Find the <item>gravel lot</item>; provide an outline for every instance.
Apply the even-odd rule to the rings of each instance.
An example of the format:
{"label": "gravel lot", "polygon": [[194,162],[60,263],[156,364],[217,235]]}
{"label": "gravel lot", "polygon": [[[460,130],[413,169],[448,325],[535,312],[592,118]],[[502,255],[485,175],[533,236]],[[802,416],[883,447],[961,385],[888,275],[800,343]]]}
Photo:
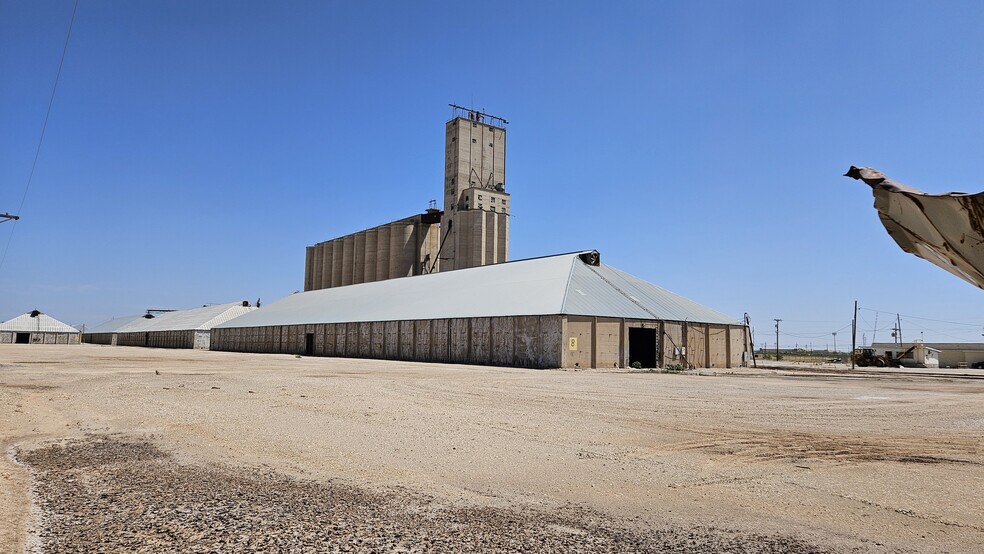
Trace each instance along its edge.
{"label": "gravel lot", "polygon": [[388,551],[976,552],[984,542],[984,402],[984,380],[897,375],[852,375],[841,369],[819,372],[752,370],[698,376],[616,371],[544,371],[380,361],[87,346],[0,346],[0,446],[9,454],[0,461],[0,522],[0,550],[57,552],[130,551]]}

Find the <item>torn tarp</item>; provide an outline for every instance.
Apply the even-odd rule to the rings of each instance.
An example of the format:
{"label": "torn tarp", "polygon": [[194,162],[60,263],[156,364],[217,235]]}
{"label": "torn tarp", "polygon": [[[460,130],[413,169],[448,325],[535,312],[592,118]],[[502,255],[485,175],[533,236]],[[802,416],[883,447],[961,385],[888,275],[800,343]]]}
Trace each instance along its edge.
{"label": "torn tarp", "polygon": [[927,260],[984,290],[984,192],[975,194],[956,193],[928,194],[893,181],[877,170],[852,166],[845,176],[861,180],[871,186],[875,200],[874,205],[885,228],[903,250]]}

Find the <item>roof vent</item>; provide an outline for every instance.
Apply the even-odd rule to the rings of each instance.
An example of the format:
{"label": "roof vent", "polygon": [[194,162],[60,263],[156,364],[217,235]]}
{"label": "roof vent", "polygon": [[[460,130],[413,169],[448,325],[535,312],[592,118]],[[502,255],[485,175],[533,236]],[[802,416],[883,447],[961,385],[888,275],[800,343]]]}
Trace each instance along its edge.
{"label": "roof vent", "polygon": [[30,317],[35,318],[33,317],[38,317],[42,313],[38,310],[36,309],[30,312]]}
{"label": "roof vent", "polygon": [[593,266],[600,266],[600,253],[596,250],[586,252],[582,253],[578,256],[585,264]]}
{"label": "roof vent", "polygon": [[244,300],[243,302],[242,300],[242,307],[248,307],[250,306],[248,301]]}

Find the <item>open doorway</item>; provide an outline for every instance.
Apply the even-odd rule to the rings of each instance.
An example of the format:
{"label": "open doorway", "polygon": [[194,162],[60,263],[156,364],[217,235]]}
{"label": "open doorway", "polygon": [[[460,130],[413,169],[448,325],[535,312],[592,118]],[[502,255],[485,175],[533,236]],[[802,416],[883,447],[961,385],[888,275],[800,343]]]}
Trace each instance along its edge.
{"label": "open doorway", "polygon": [[29,344],[30,340],[30,333],[25,333],[17,332],[15,338],[15,344]]}
{"label": "open doorway", "polygon": [[657,365],[657,329],[635,328],[629,328],[629,363],[631,367],[636,362],[640,363],[643,368],[655,368]]}
{"label": "open doorway", "polygon": [[306,333],[305,350],[305,356],[313,356],[314,352],[314,346],[315,340],[314,333]]}

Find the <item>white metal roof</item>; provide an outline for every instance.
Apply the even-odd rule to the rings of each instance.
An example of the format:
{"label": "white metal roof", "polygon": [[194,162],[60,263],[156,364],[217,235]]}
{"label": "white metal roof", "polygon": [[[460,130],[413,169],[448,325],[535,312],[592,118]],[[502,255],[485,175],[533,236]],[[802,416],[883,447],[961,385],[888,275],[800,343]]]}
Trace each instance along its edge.
{"label": "white metal roof", "polygon": [[216,326],[222,328],[299,324],[532,315],[552,315],[559,314],[733,324],[734,319],[606,265],[589,266],[579,258],[579,252],[459,270],[297,293],[267,305],[262,308]]}
{"label": "white metal roof", "polygon": [[133,315],[114,318],[93,327],[86,329],[86,334],[113,333],[118,332],[123,328],[135,322],[146,318],[145,315]]}
{"label": "white metal roof", "polygon": [[191,330],[209,330],[218,324],[256,310],[253,306],[243,306],[243,301],[230,303],[206,306],[198,308],[168,312],[151,319],[139,317],[130,323],[110,332],[122,332],[180,331]]}
{"label": "white metal roof", "polygon": [[78,329],[53,318],[43,313],[39,313],[32,317],[33,311],[19,316],[0,324],[0,331],[27,332],[45,332],[68,333],[78,333]]}

